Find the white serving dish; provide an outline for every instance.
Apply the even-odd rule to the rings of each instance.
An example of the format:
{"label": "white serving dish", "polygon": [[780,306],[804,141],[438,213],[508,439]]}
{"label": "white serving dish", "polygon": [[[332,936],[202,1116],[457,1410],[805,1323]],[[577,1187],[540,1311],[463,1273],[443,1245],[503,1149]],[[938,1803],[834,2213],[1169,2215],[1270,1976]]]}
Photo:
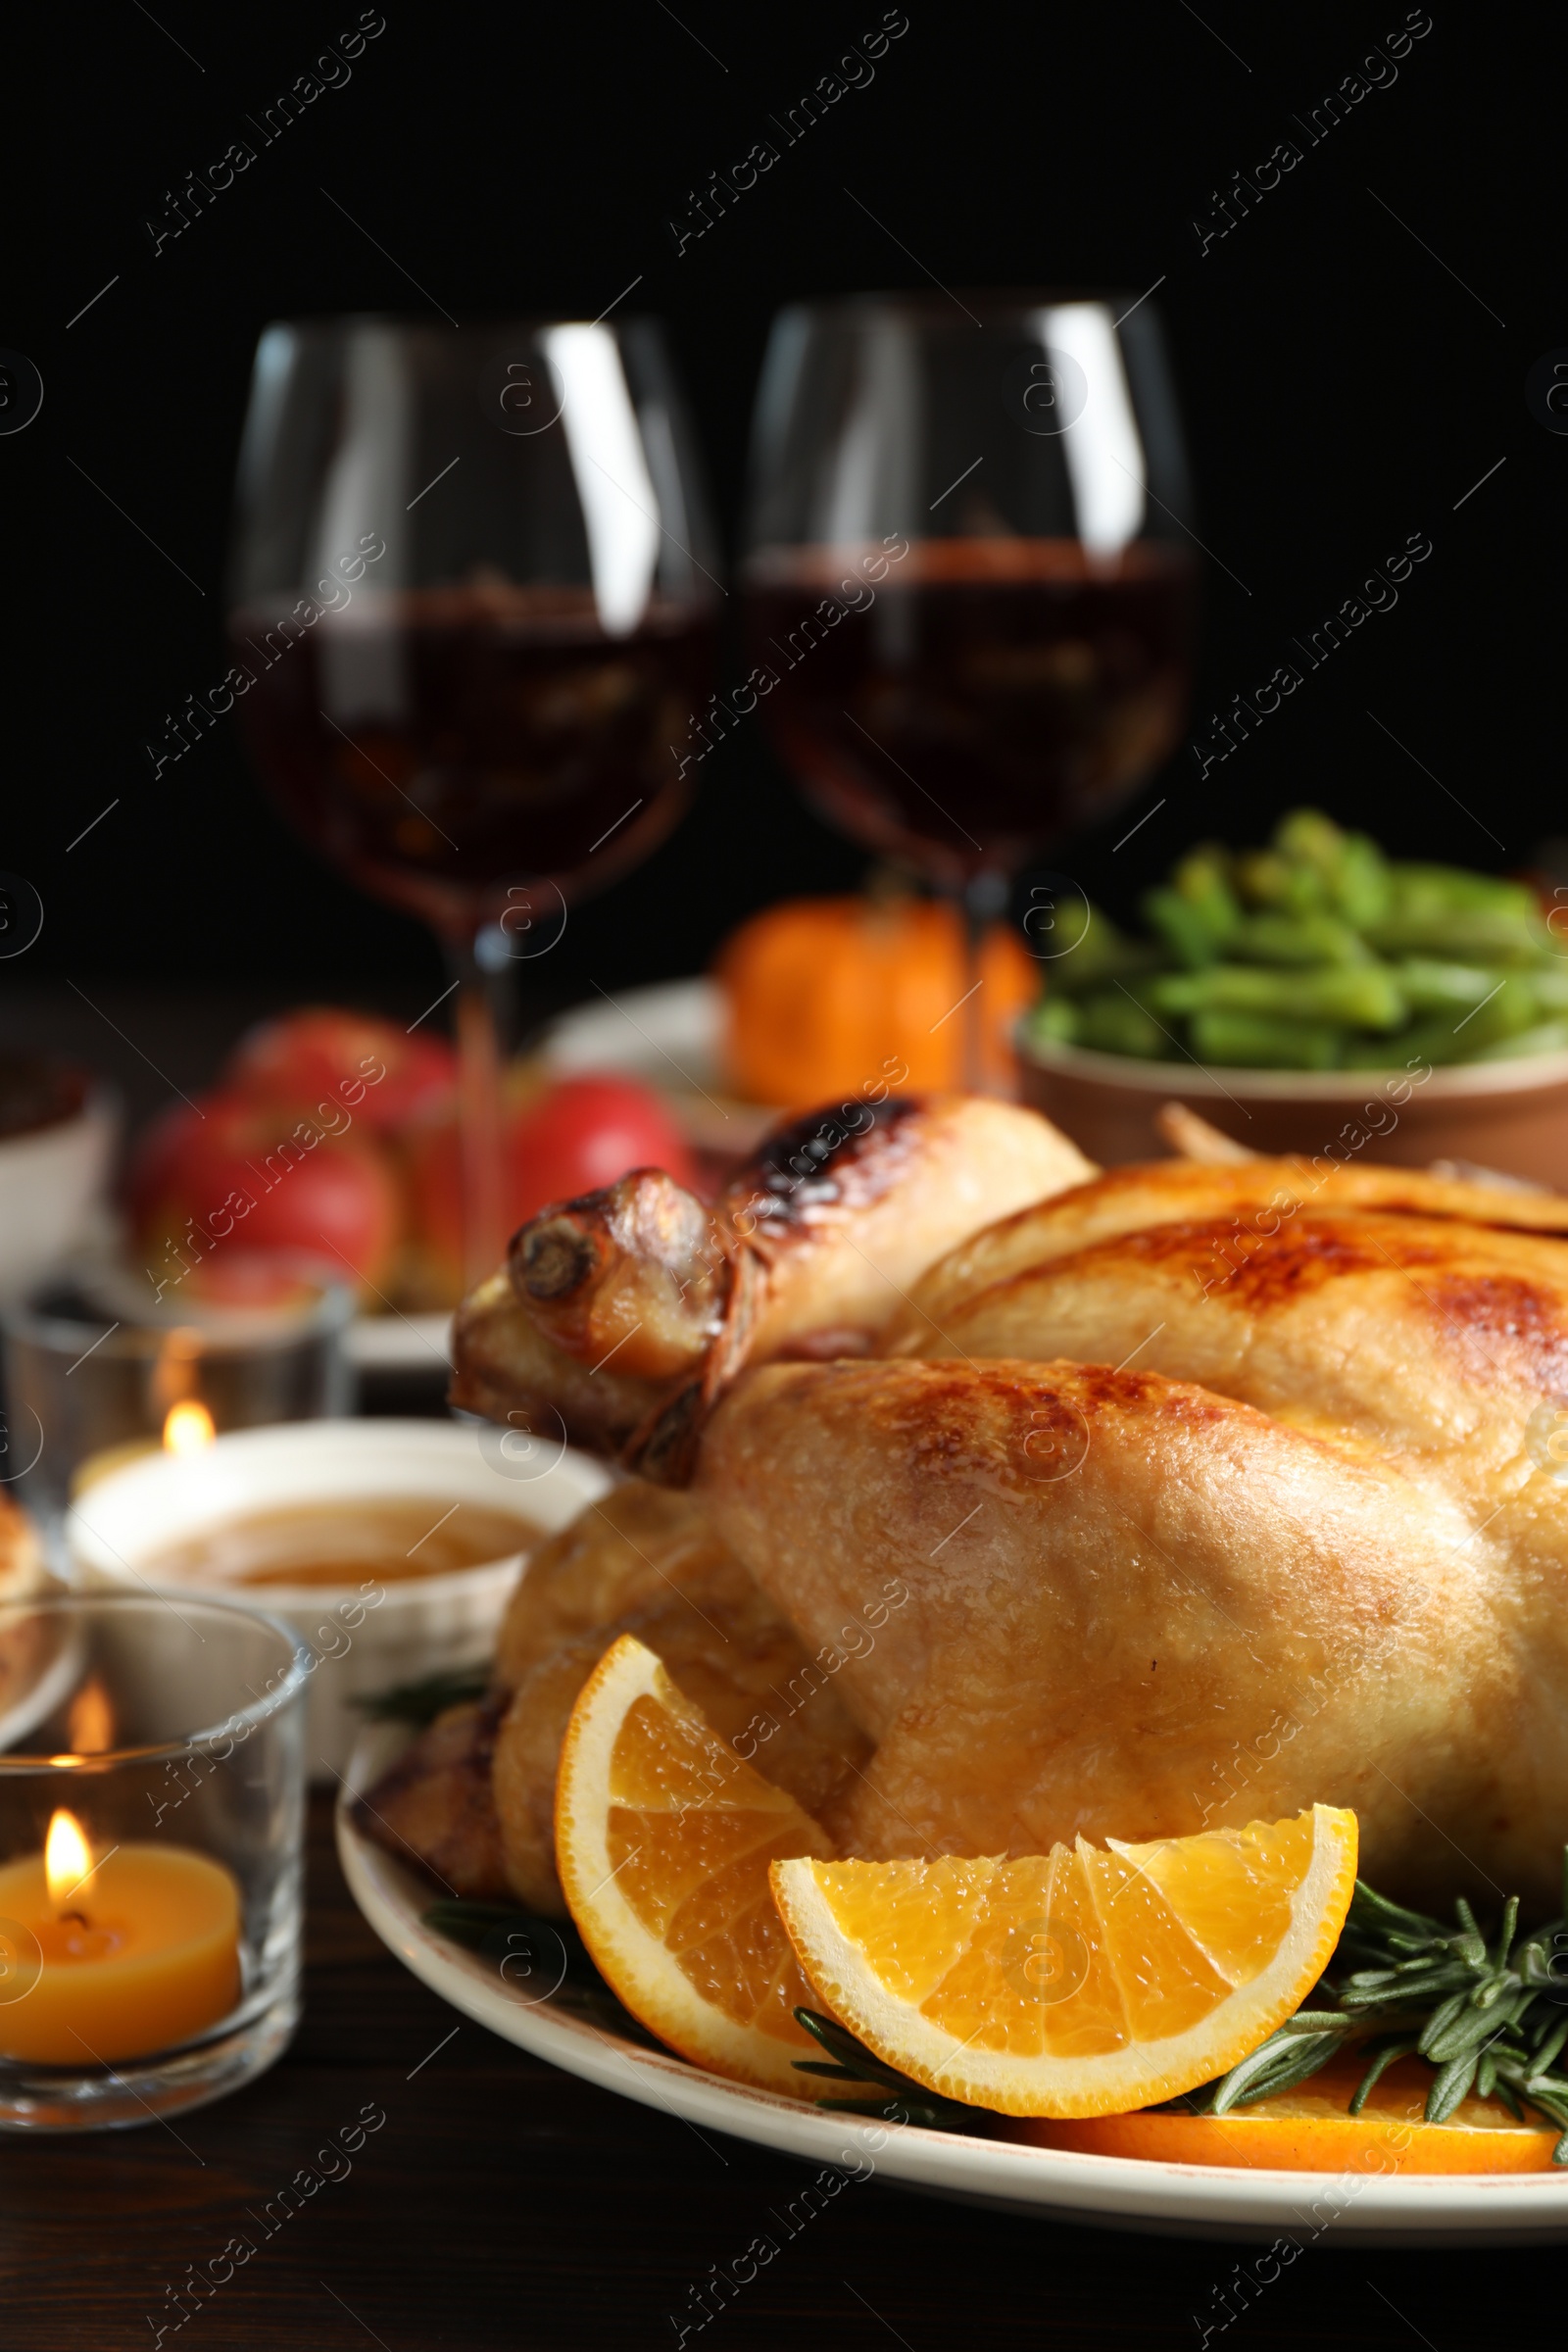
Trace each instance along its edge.
{"label": "white serving dish", "polygon": [[0,1296],[17,1293],[58,1265],[84,1239],[105,1197],[119,1122],[117,1106],[109,1090],[93,1087],[78,1113],[44,1127],[0,1140]]}
{"label": "white serving dish", "polygon": [[1086,2154],[923,2129],[869,2126],[780,2095],[737,2085],[573,2012],[546,1954],[516,1983],[423,1924],[435,1888],[358,1833],[350,1803],[393,1759],[409,1734],[395,1725],[368,1731],[353,1755],[338,1805],[337,1843],[345,1878],[362,1911],[391,1951],[454,2008],[523,2049],[607,2089],[678,2117],[701,2132],[722,2132],[811,2163],[1037,2219],[1140,2232],[1255,2242],[1289,2235],[1298,2244],[1348,2250],[1352,2243],[1452,2248],[1568,2240],[1568,2174],[1558,2171],[1517,2175],[1412,2176],[1240,2170]]}
{"label": "white serving dish", "polygon": [[[215,1523],[249,1511],[327,1500],[423,1495],[515,1511],[549,1534],[564,1526],[612,1483],[603,1465],[563,1446],[534,1460],[527,1449],[510,1469],[498,1465],[497,1433],[473,1424],[431,1420],[366,1419],[286,1424],[229,1433],[196,1453],[151,1455],[99,1479],[73,1506],[66,1521],[66,1544],[84,1583],[147,1591],[147,1568],[159,1550]],[[339,1777],[366,1719],[354,1700],[434,1673],[486,1663],[523,1556],[520,1552],[470,1569],[384,1584],[374,1601],[356,1583],[343,1586],[233,1586],[219,1580],[158,1583],[177,1609],[179,1590],[230,1592],[285,1619],[318,1656],[307,1697],[311,1775],[318,1780]]]}

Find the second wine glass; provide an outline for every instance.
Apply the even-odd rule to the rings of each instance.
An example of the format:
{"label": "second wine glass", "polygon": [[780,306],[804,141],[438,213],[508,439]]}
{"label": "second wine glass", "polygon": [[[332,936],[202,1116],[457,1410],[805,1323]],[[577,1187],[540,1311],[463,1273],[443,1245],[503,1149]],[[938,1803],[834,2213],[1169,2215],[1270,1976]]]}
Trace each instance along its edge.
{"label": "second wine glass", "polygon": [[774,323],[758,399],[744,577],[755,686],[786,763],[828,820],[878,853],[894,855],[963,905],[970,950],[964,1080],[978,1087],[984,1060],[977,944],[1026,859],[1129,797],[1172,750],[1185,720],[1198,581],[1185,527],[1189,488],[1174,400],[1153,306],[1101,294],[863,296],[784,311]]}

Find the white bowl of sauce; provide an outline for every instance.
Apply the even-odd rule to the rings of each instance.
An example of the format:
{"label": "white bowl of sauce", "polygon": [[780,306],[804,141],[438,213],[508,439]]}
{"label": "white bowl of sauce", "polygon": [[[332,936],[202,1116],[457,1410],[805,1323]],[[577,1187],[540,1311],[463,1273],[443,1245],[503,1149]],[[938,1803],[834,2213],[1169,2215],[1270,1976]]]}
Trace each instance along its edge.
{"label": "white bowl of sauce", "polygon": [[564,1446],[505,1446],[488,1428],[432,1420],[356,1419],[284,1424],[227,1433],[196,1452],[153,1454],[101,1477],[77,1498],[67,1517],[66,1538],[83,1583],[165,1592],[176,1609],[180,1590],[248,1598],[288,1621],[318,1659],[309,1687],[308,1737],[312,1777],[329,1781],[342,1769],[367,1717],[357,1702],[393,1687],[488,1663],[505,1604],[533,1548],[606,1490],[612,1481],[600,1463]]}

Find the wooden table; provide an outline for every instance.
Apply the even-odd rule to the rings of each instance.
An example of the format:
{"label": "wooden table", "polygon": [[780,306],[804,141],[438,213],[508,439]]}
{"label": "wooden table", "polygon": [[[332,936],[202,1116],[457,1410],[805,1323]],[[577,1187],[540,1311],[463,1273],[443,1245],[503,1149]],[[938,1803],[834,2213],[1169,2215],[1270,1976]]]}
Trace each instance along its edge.
{"label": "wooden table", "polygon": [[[739,2142],[704,2139],[680,2121],[565,2077],[457,2017],[387,1954],[353,1906],[334,1860],[328,1797],[313,1798],[306,2015],[294,2046],[269,2075],[233,2097],[163,2127],[84,2138],[0,2140],[0,2344],[9,2352],[109,2352],[156,2344],[212,2352],[455,2352],[679,2343],[752,2352],[808,2341],[814,2346],[1234,2346],[1436,2348],[1489,2345],[1558,2306],[1563,2258],[1557,2251],[1387,2253],[1325,2240],[1253,2295],[1252,2307],[1225,2328],[1214,2296],[1257,2249],[1067,2229],[918,2197],[872,2181],[852,2184],[790,2238],[778,2219],[809,2176],[800,2166]],[[780,2250],[703,2328],[691,2291],[765,2232]],[[216,2261],[238,2231],[258,2249],[180,2325],[171,2289]],[[278,2193],[302,2172],[321,2182],[284,2221]],[[359,2119],[385,2114],[353,2156],[328,2151]]]}

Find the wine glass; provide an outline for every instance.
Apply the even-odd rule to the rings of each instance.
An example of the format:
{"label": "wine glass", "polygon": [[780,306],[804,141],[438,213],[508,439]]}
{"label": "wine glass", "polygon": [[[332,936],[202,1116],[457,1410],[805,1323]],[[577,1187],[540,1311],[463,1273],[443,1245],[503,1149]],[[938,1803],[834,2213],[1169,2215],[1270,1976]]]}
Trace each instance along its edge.
{"label": "wine glass", "polygon": [[681,813],[685,795],[677,744],[710,681],[718,581],[694,445],[660,327],[651,321],[513,320],[455,328],[397,318],[355,318],[270,324],[259,343],[239,464],[228,626],[231,687],[262,777],[300,832],[367,890],[431,923],[450,957],[459,1048],[466,1270],[470,1284],[491,1271],[503,1242],[497,996],[502,975],[557,944],[570,901],[602,888],[651,853]]}
{"label": "wine glass", "polygon": [[[1154,306],[1129,294],[866,295],[787,309],[775,319],[757,399],[743,578],[755,690],[786,763],[827,820],[878,852],[901,859],[963,906],[969,954],[964,1083],[982,1086],[979,941],[1025,859],[1129,797],[1175,746],[1186,717],[1197,585],[1182,441]],[[1034,946],[1049,955],[1055,911],[1048,889],[1036,913]]]}

